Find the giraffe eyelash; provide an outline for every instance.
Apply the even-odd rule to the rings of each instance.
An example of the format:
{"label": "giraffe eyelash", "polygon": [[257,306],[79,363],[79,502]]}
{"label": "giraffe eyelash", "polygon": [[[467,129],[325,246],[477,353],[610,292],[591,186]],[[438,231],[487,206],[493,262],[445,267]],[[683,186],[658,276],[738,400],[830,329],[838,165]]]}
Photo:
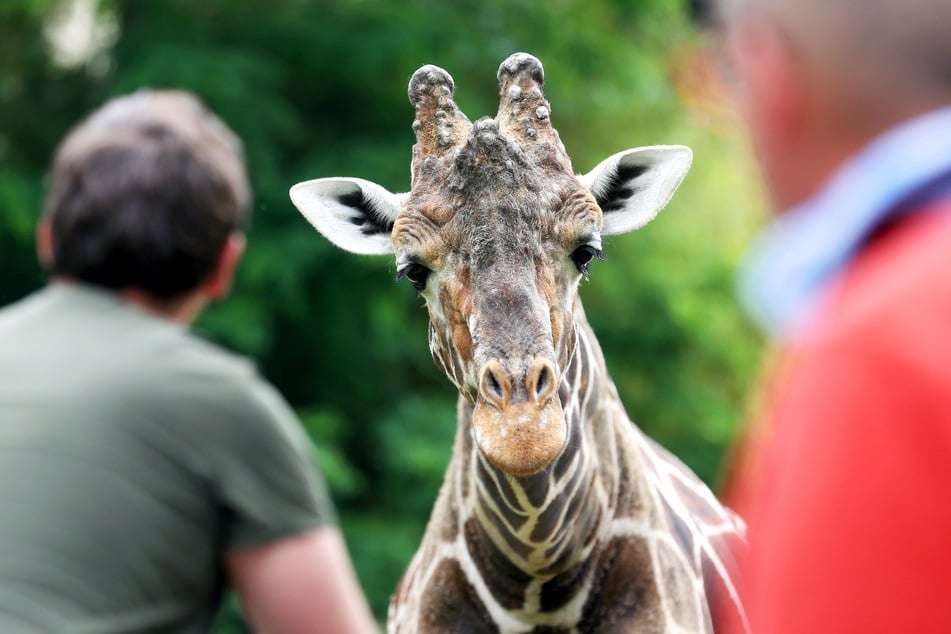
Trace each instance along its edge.
{"label": "giraffe eyelash", "polygon": [[416,262],[410,262],[397,272],[396,281],[398,282],[404,278],[408,278],[411,284],[417,292],[421,293],[425,290],[427,281],[432,271],[428,268]]}
{"label": "giraffe eyelash", "polygon": [[571,260],[573,261],[579,273],[583,276],[586,281],[590,279],[588,267],[593,258],[604,261],[606,258],[602,250],[590,244],[583,244],[575,249],[570,255]]}

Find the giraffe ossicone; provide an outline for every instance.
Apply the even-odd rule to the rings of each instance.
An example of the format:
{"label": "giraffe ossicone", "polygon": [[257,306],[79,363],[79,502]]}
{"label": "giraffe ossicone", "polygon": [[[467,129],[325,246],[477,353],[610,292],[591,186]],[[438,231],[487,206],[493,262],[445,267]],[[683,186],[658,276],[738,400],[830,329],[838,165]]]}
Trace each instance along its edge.
{"label": "giraffe ossicone", "polygon": [[501,63],[498,72],[500,103],[496,117],[470,121],[453,102],[455,84],[446,70],[426,65],[413,74],[408,91],[415,113],[410,192],[397,194],[358,178],[323,178],[297,184],[289,192],[294,203],[317,230],[341,248],[361,254],[393,254],[399,278],[407,278],[425,300],[430,317],[429,344],[433,359],[459,390],[457,432],[451,460],[422,543],[393,597],[388,622],[390,632],[712,632],[712,608],[725,606],[745,621],[731,573],[731,547],[743,545],[743,525],[686,467],[644,436],[626,416],[578,297],[578,285],[594,259],[603,259],[600,237],[640,228],[665,206],[688,171],[693,154],[684,146],[653,146],[629,149],[607,158],[586,175],[576,175],[551,119],[551,106],[543,95],[543,65],[533,56],[519,52]]}

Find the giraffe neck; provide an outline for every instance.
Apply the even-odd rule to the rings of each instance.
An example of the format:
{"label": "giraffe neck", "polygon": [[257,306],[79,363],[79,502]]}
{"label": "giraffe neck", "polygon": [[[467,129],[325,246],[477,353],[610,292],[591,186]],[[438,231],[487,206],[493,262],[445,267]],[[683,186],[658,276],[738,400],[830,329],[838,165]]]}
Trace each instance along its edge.
{"label": "giraffe neck", "polygon": [[550,613],[562,610],[579,611],[585,599],[591,555],[612,516],[613,503],[610,495],[614,478],[607,476],[595,437],[598,422],[604,427],[605,411],[619,405],[596,340],[582,314],[575,326],[576,337],[573,355],[564,374],[560,392],[568,426],[568,439],[564,451],[552,464],[533,476],[520,478],[505,474],[492,465],[473,443],[469,443],[468,478],[475,494],[469,497],[471,508],[462,509],[460,520],[468,547],[477,566],[484,567],[483,576],[489,589],[509,611],[527,614]]}
{"label": "giraffe neck", "polygon": [[746,622],[729,570],[732,553],[743,533],[742,522],[717,503],[712,493],[675,458],[641,434],[629,420],[607,372],[601,350],[578,305],[574,349],[563,376],[560,393],[569,429],[566,449],[551,465],[532,477],[511,477],[493,467],[474,443],[471,429],[472,403],[460,392],[458,425],[453,456],[422,544],[407,570],[391,604],[388,632],[408,633],[466,631],[511,634],[594,631],[692,632],[711,633],[710,596],[737,611],[739,622]]}

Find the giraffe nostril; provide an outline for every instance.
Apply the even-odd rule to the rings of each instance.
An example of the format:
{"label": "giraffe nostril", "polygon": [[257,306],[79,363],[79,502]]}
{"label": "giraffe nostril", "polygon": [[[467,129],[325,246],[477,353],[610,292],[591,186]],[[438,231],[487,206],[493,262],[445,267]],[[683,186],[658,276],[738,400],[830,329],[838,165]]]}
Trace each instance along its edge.
{"label": "giraffe nostril", "polygon": [[489,391],[500,400],[503,398],[502,388],[494,373],[490,372],[487,373],[486,382],[486,386]]}
{"label": "giraffe nostril", "polygon": [[511,396],[511,385],[503,370],[502,366],[496,361],[491,361],[484,366],[481,373],[480,384],[480,392],[483,398],[497,407],[501,409],[507,406]]}
{"label": "giraffe nostril", "polygon": [[555,392],[557,387],[557,382],[555,370],[551,363],[543,358],[539,357],[535,359],[532,369],[527,378],[527,386],[532,399],[539,404],[543,404],[550,399]]}
{"label": "giraffe nostril", "polygon": [[551,379],[550,372],[547,367],[542,367],[540,370],[536,379],[535,388],[535,392],[536,398],[542,396],[549,387]]}

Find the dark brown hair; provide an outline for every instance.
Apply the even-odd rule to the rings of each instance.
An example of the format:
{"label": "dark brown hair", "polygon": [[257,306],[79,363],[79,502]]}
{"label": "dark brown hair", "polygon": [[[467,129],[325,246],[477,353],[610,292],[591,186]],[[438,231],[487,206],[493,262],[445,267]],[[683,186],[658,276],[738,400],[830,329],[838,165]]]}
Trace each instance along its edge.
{"label": "dark brown hair", "polygon": [[211,275],[229,235],[243,226],[250,196],[239,139],[194,96],[180,91],[142,91],[108,101],[69,133],[56,152],[43,216],[51,223],[53,242],[51,273],[114,289],[136,287],[158,298],[170,299],[196,288]]}

